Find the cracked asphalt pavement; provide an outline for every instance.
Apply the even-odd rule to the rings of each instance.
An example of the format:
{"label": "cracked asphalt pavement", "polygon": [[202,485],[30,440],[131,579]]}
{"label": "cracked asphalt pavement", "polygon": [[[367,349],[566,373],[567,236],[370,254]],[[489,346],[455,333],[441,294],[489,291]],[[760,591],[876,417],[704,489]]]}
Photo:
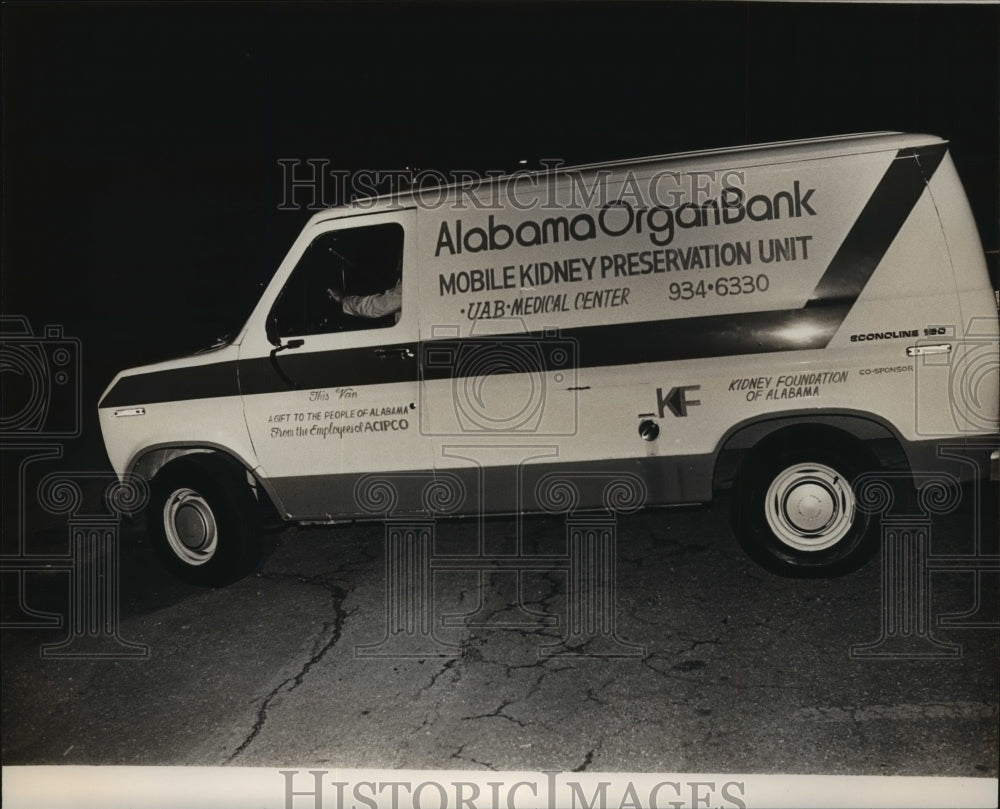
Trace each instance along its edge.
{"label": "cracked asphalt pavement", "polygon": [[[997,776],[997,573],[939,570],[931,575],[931,637],[951,652],[925,659],[852,658],[851,648],[878,640],[883,626],[880,560],[836,580],[790,580],[762,571],[743,555],[729,536],[725,501],[706,509],[651,510],[617,518],[616,585],[611,613],[572,612],[565,521],[554,517],[486,520],[483,527],[489,554],[510,557],[522,538],[521,571],[468,561],[479,525],[474,519],[436,525],[427,626],[390,598],[383,525],[275,529],[260,573],[223,589],[203,589],[176,582],[159,568],[138,524],[121,528],[120,639],[148,646],[148,657],[90,659],[41,657],[42,646],[65,639],[68,629],[5,629],[3,636],[2,753],[4,764],[208,765],[338,767]],[[69,576],[63,570],[26,573],[22,595],[31,609],[66,614]],[[963,508],[935,523],[934,554],[968,554],[971,513]],[[988,552],[996,554],[996,491],[986,490]],[[18,613],[18,587],[5,578],[4,620]],[[32,540],[53,547],[66,539],[57,525]],[[972,610],[981,628],[938,624]],[[392,625],[409,629],[401,646],[384,643]]]}

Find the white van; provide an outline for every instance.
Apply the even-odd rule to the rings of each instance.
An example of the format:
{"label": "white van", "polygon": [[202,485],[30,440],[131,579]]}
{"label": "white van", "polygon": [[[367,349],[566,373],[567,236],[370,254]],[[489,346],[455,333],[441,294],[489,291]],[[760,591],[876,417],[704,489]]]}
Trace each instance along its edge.
{"label": "white van", "polygon": [[983,475],[995,451],[998,422],[998,314],[975,224],[945,141],[933,136],[875,133],[656,157],[509,177],[361,201],[315,214],[294,244],[240,333],[231,342],[187,358],[124,371],[113,380],[98,405],[104,438],[113,469],[152,481],[148,528],[174,571],[200,583],[226,582],[250,570],[257,558],[258,500],[266,498],[290,522],[332,522],[418,515],[497,514],[708,502],[721,485],[733,482],[734,528],[743,546],[771,570],[798,575],[837,574],[860,564],[879,543],[852,483],[862,472],[893,468],[916,474],[938,469],[940,445],[969,445]]}

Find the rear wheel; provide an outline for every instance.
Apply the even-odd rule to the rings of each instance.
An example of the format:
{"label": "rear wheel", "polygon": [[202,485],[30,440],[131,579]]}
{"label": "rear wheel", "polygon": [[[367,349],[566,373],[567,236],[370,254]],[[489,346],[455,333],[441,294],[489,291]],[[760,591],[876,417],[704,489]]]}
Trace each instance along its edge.
{"label": "rear wheel", "polygon": [[158,554],[168,568],[180,578],[200,585],[221,585],[230,583],[249,573],[256,566],[259,554],[260,520],[257,502],[242,470],[224,459],[206,454],[198,454],[185,457],[166,466],[153,479],[146,523]]}
{"label": "rear wheel", "polygon": [[785,440],[772,440],[755,449],[741,466],[736,485],[733,515],[734,529],[744,549],[764,567],[782,575],[801,576],[836,575],[854,570],[870,558],[877,548],[875,521],[858,507],[853,481],[863,472],[875,468],[875,464],[861,446],[848,439],[838,443],[825,436],[820,438],[799,435]]}

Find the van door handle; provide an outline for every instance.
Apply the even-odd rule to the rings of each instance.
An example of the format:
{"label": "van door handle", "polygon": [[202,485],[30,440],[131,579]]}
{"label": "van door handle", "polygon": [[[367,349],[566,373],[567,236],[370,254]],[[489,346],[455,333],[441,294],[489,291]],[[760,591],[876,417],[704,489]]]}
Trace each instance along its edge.
{"label": "van door handle", "polygon": [[394,347],[392,348],[379,348],[375,349],[375,354],[381,359],[393,358],[404,359],[411,359],[415,357],[415,353],[408,347]]}
{"label": "van door handle", "polygon": [[950,353],[952,349],[951,344],[936,344],[934,345],[927,345],[911,346],[906,349],[907,356],[913,356],[935,354],[941,354]]}

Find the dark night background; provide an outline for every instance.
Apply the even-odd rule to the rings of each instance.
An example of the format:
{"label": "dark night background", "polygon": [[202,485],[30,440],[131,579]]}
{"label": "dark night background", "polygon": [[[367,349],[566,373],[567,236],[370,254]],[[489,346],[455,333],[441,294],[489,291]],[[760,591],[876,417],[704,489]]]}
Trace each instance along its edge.
{"label": "dark night background", "polygon": [[99,446],[95,401],[116,370],[188,351],[239,323],[311,212],[278,210],[284,192],[279,159],[325,159],[335,169],[514,169],[519,159],[560,158],[569,164],[765,141],[877,130],[927,132],[947,138],[976,215],[986,250],[997,250],[999,7],[748,4],[441,4],[383,5],[323,4],[131,5],[14,3],[3,6],[3,314],[26,315],[36,332],[53,323],[83,342],[84,447]]}

